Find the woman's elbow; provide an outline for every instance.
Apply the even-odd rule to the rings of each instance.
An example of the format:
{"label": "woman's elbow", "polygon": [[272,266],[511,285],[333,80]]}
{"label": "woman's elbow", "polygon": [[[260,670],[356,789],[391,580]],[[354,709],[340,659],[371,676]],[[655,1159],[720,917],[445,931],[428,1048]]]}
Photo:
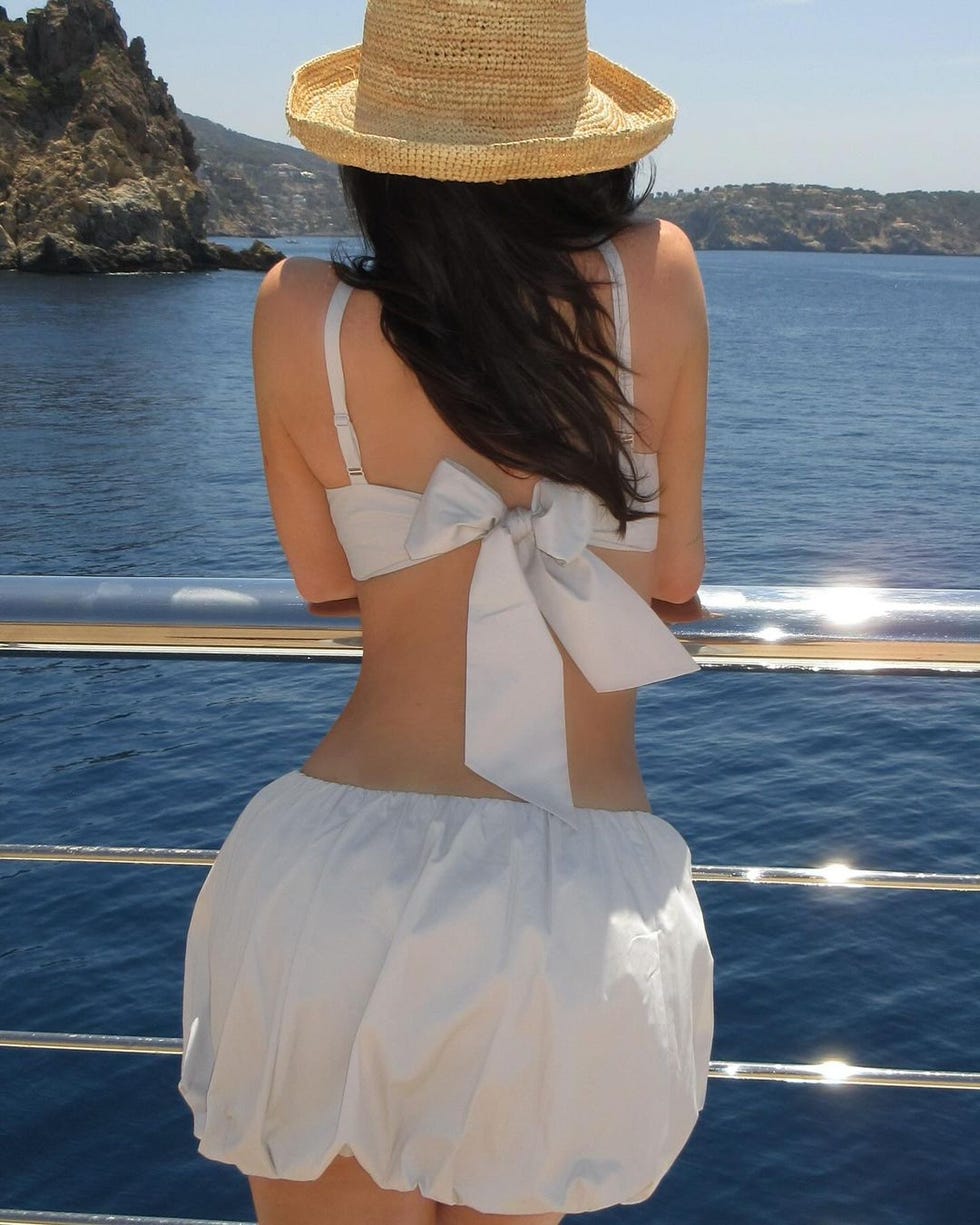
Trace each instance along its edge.
{"label": "woman's elbow", "polygon": [[339,580],[325,581],[323,576],[300,576],[294,574],[294,581],[299,595],[307,605],[317,605],[349,600],[356,596],[356,586],[353,578]]}
{"label": "woman's elbow", "polygon": [[694,599],[698,592],[700,585],[699,581],[683,582],[678,579],[672,579],[666,582],[655,584],[652,594],[652,599],[672,604],[685,604]]}
{"label": "woman's elbow", "polygon": [[697,595],[704,574],[705,560],[703,549],[673,564],[657,565],[654,572],[651,594],[653,599],[675,604],[685,604]]}

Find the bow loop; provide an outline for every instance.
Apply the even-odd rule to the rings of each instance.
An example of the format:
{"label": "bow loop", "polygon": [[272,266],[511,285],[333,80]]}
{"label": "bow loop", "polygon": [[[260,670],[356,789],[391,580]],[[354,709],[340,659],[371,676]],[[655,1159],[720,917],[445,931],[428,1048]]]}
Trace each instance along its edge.
{"label": "bow loop", "polygon": [[542,479],[537,484],[534,491],[531,510],[537,547],[560,564],[566,564],[581,555],[587,547],[595,527],[596,513],[595,499],[585,489],[561,484],[548,479]]}
{"label": "bow loop", "polygon": [[496,491],[477,478],[464,467],[449,460],[442,460],[436,467],[421,497],[406,537],[405,550],[415,562],[439,555],[486,536],[507,515],[507,507]]}

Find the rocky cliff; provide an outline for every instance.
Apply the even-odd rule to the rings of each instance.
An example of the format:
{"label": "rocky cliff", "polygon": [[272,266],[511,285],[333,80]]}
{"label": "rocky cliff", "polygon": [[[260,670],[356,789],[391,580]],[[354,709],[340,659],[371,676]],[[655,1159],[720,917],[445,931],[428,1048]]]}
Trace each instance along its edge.
{"label": "rocky cliff", "polygon": [[180,270],[218,263],[218,253],[204,241],[207,195],[195,176],[198,165],[192,136],[178,114],[165,82],[151,73],[142,39],[128,40],[110,0],[50,0],[44,8],[30,11],[25,20],[11,21],[0,7],[0,267],[42,271]]}

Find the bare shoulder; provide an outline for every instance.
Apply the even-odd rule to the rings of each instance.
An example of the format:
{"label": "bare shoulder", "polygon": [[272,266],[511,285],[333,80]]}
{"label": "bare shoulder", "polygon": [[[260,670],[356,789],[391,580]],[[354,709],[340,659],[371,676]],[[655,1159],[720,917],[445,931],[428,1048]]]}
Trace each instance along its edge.
{"label": "bare shoulder", "polygon": [[272,328],[281,327],[286,330],[300,318],[306,318],[313,307],[324,307],[338,281],[337,275],[330,261],[306,257],[291,257],[276,264],[263,278],[256,304],[256,326]]}
{"label": "bare shoulder", "polygon": [[654,218],[654,219],[632,222],[622,233],[621,237],[624,242],[638,251],[643,251],[650,259],[678,259],[696,262],[693,245],[685,232],[676,224],[666,219]]}
{"label": "bare shoulder", "polygon": [[313,402],[320,403],[328,393],[325,386],[326,376],[323,360],[323,327],[329,301],[339,278],[328,261],[305,258],[290,258],[275,265],[263,279],[256,303],[252,335],[252,353],[257,407],[260,421],[276,418],[298,431]]}
{"label": "bare shoulder", "polygon": [[660,297],[668,296],[675,305],[685,302],[695,306],[702,300],[703,293],[700,272],[694,247],[685,232],[674,223],[663,219],[636,223],[624,232],[624,245],[632,255],[633,270],[642,290],[646,289]]}
{"label": "bare shoulder", "polygon": [[309,387],[318,385],[322,374],[323,327],[328,305],[339,278],[329,261],[306,258],[290,258],[275,265],[263,279],[256,303],[252,336],[252,351],[257,403],[260,418],[274,412],[288,422],[302,415],[309,398]]}

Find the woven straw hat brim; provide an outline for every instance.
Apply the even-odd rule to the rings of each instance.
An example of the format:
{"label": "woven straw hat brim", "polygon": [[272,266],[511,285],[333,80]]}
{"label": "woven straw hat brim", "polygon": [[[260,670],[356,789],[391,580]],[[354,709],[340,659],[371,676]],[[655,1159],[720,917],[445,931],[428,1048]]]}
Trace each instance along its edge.
{"label": "woven straw hat brim", "polygon": [[361,48],[359,44],[310,61],[295,70],[285,112],[290,130],[305,148],[328,161],[373,171],[443,180],[478,182],[508,179],[551,178],[590,173],[621,167],[639,159],[660,145],[672,132],[677,111],[673,99],[621,66],[589,49],[590,87],[574,128],[566,134],[498,143],[429,143],[358,131],[355,119]]}

